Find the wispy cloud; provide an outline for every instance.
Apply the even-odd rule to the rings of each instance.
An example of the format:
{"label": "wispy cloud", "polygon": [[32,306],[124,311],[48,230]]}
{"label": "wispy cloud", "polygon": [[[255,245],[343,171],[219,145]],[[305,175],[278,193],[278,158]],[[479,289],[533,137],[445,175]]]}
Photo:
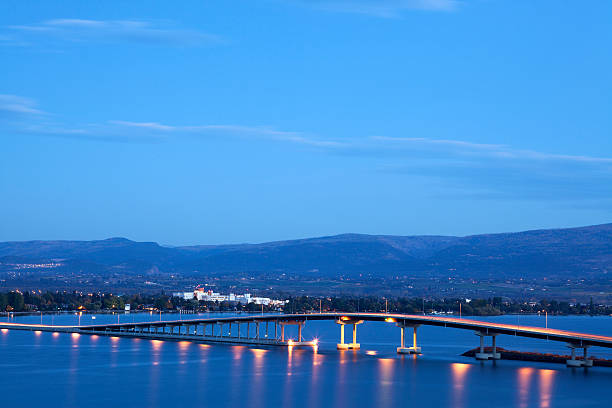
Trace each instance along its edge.
{"label": "wispy cloud", "polygon": [[31,99],[19,96],[6,94],[0,94],[0,112],[7,114],[17,114],[40,115],[45,113],[36,107],[36,103]]}
{"label": "wispy cloud", "polygon": [[517,148],[503,144],[474,143],[469,141],[446,139],[373,137],[373,143],[386,145],[389,151],[395,154],[386,161],[381,164],[379,170],[385,173],[417,177],[427,177],[431,185],[437,186],[439,198],[453,198],[504,200],[586,201],[598,201],[600,208],[607,206],[612,198],[612,191],[608,186],[612,185],[612,158],[599,156],[560,154]]}
{"label": "wispy cloud", "polygon": [[505,200],[529,200],[598,202],[602,207],[612,200],[612,158],[592,155],[554,153],[494,143],[482,143],[458,139],[439,139],[420,137],[392,137],[384,136],[341,138],[336,139],[322,137],[305,132],[282,130],[269,126],[251,126],[239,124],[206,124],[184,125],[170,124],[156,121],[114,120],[83,125],[66,123],[55,115],[43,114],[34,100],[14,95],[0,95],[0,129],[2,133],[45,136],[118,143],[179,143],[187,139],[225,139],[245,142],[244,146],[260,142],[292,144],[315,148],[320,153],[337,155],[352,160],[362,160],[385,174],[412,177],[425,178],[441,198],[455,198]]}
{"label": "wispy cloud", "polygon": [[31,45],[43,42],[63,42],[78,43],[95,42],[100,43],[123,42],[135,42],[149,44],[183,46],[195,46],[213,42],[220,42],[220,37],[196,30],[182,28],[167,22],[140,20],[102,20],[80,19],[54,19],[35,24],[6,26],[6,32],[0,35],[3,39],[2,43],[7,44]]}
{"label": "wispy cloud", "polygon": [[226,124],[182,125],[168,125],[155,122],[138,122],[114,120],[108,123],[118,126],[150,131],[157,135],[164,134],[168,137],[175,137],[183,135],[227,134],[235,136],[246,137],[256,137],[320,147],[338,148],[345,145],[340,142],[312,137],[300,132],[278,130],[271,127],[253,126]]}
{"label": "wispy cloud", "polygon": [[304,6],[329,11],[372,15],[377,17],[392,18],[401,16],[404,12],[412,10],[451,11],[456,9],[461,2],[457,0],[288,0]]}
{"label": "wispy cloud", "polygon": [[503,159],[526,160],[545,160],[568,161],[590,163],[605,163],[612,164],[612,158],[582,155],[557,154],[525,149],[519,149],[503,144],[490,144],[476,143],[462,140],[442,139],[415,138],[407,137],[396,137],[374,136],[372,140],[383,143],[391,144],[395,146],[418,145],[424,145],[433,147],[439,150],[461,154],[475,154],[492,158]]}
{"label": "wispy cloud", "polygon": [[175,127],[161,124],[154,122],[138,122],[122,121],[116,120],[114,121],[109,121],[109,123],[121,126],[132,127],[136,128],[147,129],[157,131],[170,131],[175,130]]}

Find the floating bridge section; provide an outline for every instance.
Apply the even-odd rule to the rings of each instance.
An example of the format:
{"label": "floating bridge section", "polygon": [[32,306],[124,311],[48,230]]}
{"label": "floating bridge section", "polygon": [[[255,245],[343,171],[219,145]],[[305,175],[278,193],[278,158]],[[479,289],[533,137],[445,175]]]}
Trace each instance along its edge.
{"label": "floating bridge section", "polygon": [[[494,323],[460,318],[382,313],[315,313],[313,314],[278,314],[239,316],[181,320],[77,326],[59,326],[11,323],[0,323],[0,329],[64,332],[97,335],[144,338],[160,340],[178,340],[211,343],[225,343],[282,346],[317,346],[317,340],[303,340],[302,330],[307,321],[332,321],[340,325],[340,342],[337,349],[357,349],[361,346],[357,341],[357,326],[367,321],[392,323],[400,327],[400,344],[396,351],[401,354],[420,354],[421,349],[417,344],[417,328],[421,326],[434,326],[470,330],[480,337],[480,349],[475,358],[483,360],[499,359],[500,355],[496,350],[496,336],[507,335],[563,342],[572,350],[572,358],[566,363],[570,366],[591,366],[593,361],[587,359],[587,349],[592,346],[612,348],[612,337],[600,335],[537,327]],[[284,328],[289,325],[298,327],[298,339],[286,339]],[[344,337],[344,329],[346,325],[352,325],[352,342],[346,343]],[[492,337],[492,352],[485,352],[484,342],[485,337]],[[412,328],[412,345],[406,346],[406,331]],[[575,349],[584,349],[584,357],[576,360]]]}

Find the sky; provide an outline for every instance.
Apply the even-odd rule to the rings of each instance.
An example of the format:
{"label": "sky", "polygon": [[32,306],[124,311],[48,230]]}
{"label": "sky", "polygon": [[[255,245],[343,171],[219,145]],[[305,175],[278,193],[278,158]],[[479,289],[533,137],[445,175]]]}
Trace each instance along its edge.
{"label": "sky", "polygon": [[0,241],[47,239],[101,239],[118,236],[172,245],[259,242],[348,233],[411,235],[463,235],[612,223],[612,2],[605,0],[327,0],[69,1],[6,0],[0,3]]}

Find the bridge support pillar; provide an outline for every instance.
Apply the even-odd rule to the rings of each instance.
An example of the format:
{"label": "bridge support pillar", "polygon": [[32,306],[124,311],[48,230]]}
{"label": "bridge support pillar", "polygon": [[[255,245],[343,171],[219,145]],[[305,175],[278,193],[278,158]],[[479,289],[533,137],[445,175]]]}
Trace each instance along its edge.
{"label": "bridge support pillar", "polygon": [[349,347],[345,344],[344,339],[344,326],[342,323],[340,326],[340,342],[337,346],[338,349],[346,349]]}
{"label": "bridge support pillar", "polygon": [[[292,347],[308,346],[312,346],[317,343],[314,341],[304,341],[302,336],[303,328],[306,323],[304,320],[283,320],[285,321],[275,322],[275,334],[277,325],[280,325],[281,331],[280,343],[285,344]],[[285,333],[285,326],[298,326],[298,332],[297,339],[290,338],[286,338]],[[278,337],[277,339],[275,335],[275,340],[279,342]],[[257,337],[258,339],[261,337]]]}
{"label": "bridge support pillar", "polygon": [[[401,334],[400,346],[396,350],[398,354],[421,354],[421,348],[417,346],[417,329],[420,325],[413,325],[402,323],[397,323],[397,326],[400,327]],[[406,347],[406,328],[410,328],[410,326],[413,330],[413,341],[411,347]]]}
{"label": "bridge support pillar", "polygon": [[[360,348],[360,344],[357,341],[357,325],[363,323],[363,320],[340,319],[335,322],[340,325],[340,343],[337,344],[337,349],[340,350],[355,349],[355,350]],[[352,329],[353,338],[352,339],[352,343],[345,343],[344,338],[344,325],[352,324],[353,328]]]}
{"label": "bridge support pillar", "polygon": [[[501,354],[497,352],[496,345],[496,339],[497,333],[476,332],[475,334],[480,337],[480,341],[479,352],[475,353],[475,358],[478,360],[498,360],[501,358]],[[484,337],[491,336],[492,338],[492,348],[491,352],[486,352],[484,344]]]}
{"label": "bridge support pillar", "polygon": [[[582,346],[571,344],[567,345],[571,350],[571,358],[565,362],[568,367],[593,367],[593,360],[587,359],[587,352],[588,346]],[[583,348],[583,356],[582,360],[576,359],[576,348]]]}

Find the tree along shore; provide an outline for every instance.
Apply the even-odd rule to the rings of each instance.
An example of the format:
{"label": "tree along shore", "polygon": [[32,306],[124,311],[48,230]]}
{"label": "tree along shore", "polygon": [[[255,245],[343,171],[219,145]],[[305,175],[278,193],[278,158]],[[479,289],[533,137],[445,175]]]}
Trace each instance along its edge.
{"label": "tree along shore", "polygon": [[11,291],[0,294],[0,312],[34,312],[79,311],[99,312],[106,311],[124,311],[127,303],[132,311],[145,310],[173,311],[186,310],[197,312],[224,311],[264,312],[281,311],[288,313],[329,312],[333,311],[352,312],[380,312],[414,314],[452,314],[470,316],[492,316],[504,314],[528,314],[547,313],[553,315],[612,315],[612,305],[583,304],[544,299],[536,302],[527,302],[498,297],[483,299],[470,299],[448,298],[432,299],[401,297],[387,299],[373,296],[363,297],[315,297],[311,296],[289,297],[281,297],[289,301],[281,308],[252,303],[244,304],[233,302],[209,302],[183,299],[165,294],[149,295],[86,294],[79,292],[69,292]]}

